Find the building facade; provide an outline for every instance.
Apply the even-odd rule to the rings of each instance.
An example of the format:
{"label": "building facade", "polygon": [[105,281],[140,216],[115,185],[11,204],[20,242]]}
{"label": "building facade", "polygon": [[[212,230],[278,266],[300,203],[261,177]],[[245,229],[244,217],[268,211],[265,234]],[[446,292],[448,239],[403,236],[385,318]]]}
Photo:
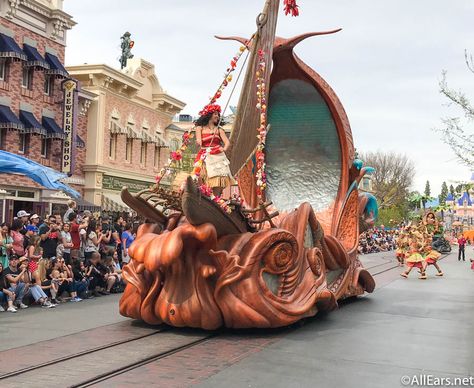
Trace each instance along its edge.
{"label": "building facade", "polygon": [[84,65],[67,67],[69,74],[80,82],[81,89],[97,96],[92,102],[87,112],[87,142],[85,163],[83,167],[85,179],[84,199],[109,211],[128,211],[120,198],[120,190],[126,185],[132,193],[149,187],[155,183],[155,177],[168,158],[169,154],[169,132],[173,132],[172,119],[186,104],[173,97],[163,90],[155,73],[154,65],[140,58],[134,58],[127,61],[127,67],[120,71],[104,64],[96,65]]}
{"label": "building facade", "polygon": [[[86,91],[81,92],[64,67],[64,61],[67,31],[76,24],[69,15],[62,10],[62,0],[34,0],[22,1],[0,0],[0,149],[12,153],[20,155],[58,171],[62,171],[70,175],[67,182],[83,194],[85,181],[82,165],[85,160],[85,148],[87,124],[86,109],[96,96]],[[69,198],[60,192],[46,189],[25,176],[10,174],[0,174],[0,219],[10,221],[19,210],[42,214],[60,212]]]}

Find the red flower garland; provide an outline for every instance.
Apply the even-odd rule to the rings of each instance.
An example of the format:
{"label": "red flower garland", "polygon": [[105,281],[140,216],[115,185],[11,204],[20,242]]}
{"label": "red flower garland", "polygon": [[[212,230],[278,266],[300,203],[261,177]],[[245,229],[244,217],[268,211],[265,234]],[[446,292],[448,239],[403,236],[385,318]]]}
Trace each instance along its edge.
{"label": "red flower garland", "polygon": [[299,7],[296,3],[296,0],[284,0],[284,9],[285,15],[292,14],[290,15],[295,17],[299,15]]}

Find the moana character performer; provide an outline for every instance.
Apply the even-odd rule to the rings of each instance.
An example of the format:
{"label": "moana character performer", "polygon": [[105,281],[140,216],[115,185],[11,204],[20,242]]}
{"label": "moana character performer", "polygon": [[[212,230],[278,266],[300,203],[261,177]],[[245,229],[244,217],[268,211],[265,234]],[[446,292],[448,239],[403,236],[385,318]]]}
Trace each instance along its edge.
{"label": "moana character performer", "polygon": [[419,279],[426,279],[426,276],[423,263],[424,259],[420,253],[421,247],[422,249],[422,244],[420,244],[419,237],[413,235],[410,242],[410,247],[408,252],[406,261],[407,269],[405,272],[401,273],[401,276],[407,278],[409,274],[414,267],[419,268],[421,274]]}
{"label": "moana character performer", "polygon": [[229,162],[225,154],[230,145],[229,139],[223,130],[219,127],[221,108],[218,104],[209,104],[199,113],[200,117],[195,121],[196,129],[196,141],[200,148],[195,160],[194,175],[200,177],[205,185],[211,188],[215,196],[221,196],[223,189],[234,183],[234,180],[230,171]]}

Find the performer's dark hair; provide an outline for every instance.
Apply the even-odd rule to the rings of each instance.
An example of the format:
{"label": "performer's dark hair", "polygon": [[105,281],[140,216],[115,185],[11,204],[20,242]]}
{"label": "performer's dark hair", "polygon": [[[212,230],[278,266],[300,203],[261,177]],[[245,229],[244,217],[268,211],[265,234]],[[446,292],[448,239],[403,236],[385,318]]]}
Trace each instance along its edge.
{"label": "performer's dark hair", "polygon": [[202,127],[208,125],[209,122],[213,114],[214,113],[208,113],[208,114],[201,116],[193,123],[197,126],[201,126]]}
{"label": "performer's dark hair", "polygon": [[[201,116],[195,121],[194,122],[195,126],[201,126],[199,127],[207,126],[213,114],[214,113],[208,113],[208,114]],[[227,124],[226,123],[224,120],[225,119],[221,117],[219,124],[219,128]]]}

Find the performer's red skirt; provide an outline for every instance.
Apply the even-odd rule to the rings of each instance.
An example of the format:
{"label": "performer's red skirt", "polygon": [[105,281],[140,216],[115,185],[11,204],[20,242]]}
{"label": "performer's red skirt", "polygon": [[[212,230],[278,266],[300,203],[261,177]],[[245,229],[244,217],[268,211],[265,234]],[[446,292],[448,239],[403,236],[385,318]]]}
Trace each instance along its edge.
{"label": "performer's red skirt", "polygon": [[407,262],[406,265],[411,268],[420,268],[421,270],[422,266],[422,262]]}
{"label": "performer's red skirt", "polygon": [[431,258],[428,258],[425,260],[427,264],[435,264],[437,261]]}

